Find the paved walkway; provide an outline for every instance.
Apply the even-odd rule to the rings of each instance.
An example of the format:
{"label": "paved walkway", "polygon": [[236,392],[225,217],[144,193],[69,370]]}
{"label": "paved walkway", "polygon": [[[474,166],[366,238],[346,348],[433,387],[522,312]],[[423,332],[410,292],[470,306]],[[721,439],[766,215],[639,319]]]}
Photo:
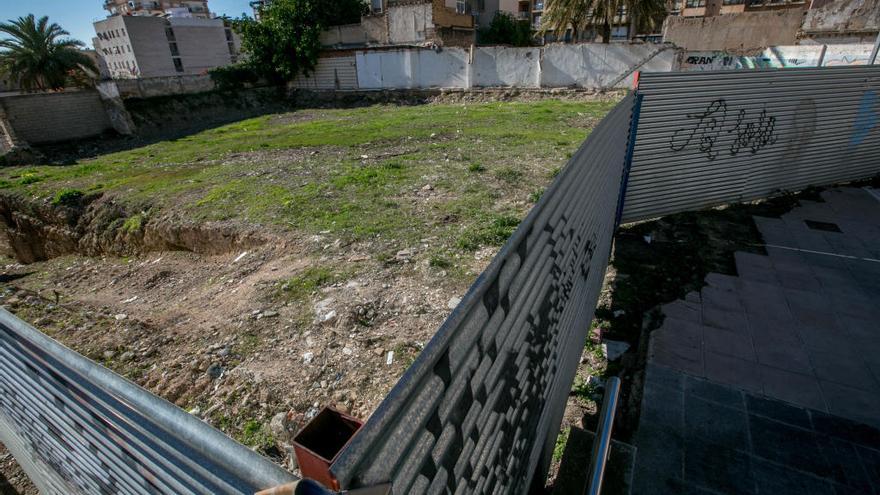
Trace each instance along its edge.
{"label": "paved walkway", "polygon": [[880,258],[880,201],[864,189],[844,188],[823,192],[824,202],[805,201],[780,219],[754,218],[767,246],[768,256],[736,252],[737,277],[710,273],[702,290],[664,307],[664,326],[652,333],[640,426],[635,440],[637,449],[633,493],[880,493],[880,377]]}

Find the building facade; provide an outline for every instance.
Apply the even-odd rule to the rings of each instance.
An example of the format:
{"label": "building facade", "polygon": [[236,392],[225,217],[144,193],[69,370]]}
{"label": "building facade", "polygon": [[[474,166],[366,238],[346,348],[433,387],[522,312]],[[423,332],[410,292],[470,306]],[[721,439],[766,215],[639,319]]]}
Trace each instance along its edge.
{"label": "building facade", "polygon": [[237,37],[222,19],[211,19],[195,17],[164,17],[121,15],[116,15],[94,23],[97,36],[92,39],[96,50],[106,66],[111,78],[123,79],[203,74],[213,68],[228,65],[237,61],[240,45]]}
{"label": "building facade", "polygon": [[193,17],[204,18],[210,18],[211,14],[207,5],[207,0],[104,0],[104,9],[112,15],[155,16],[161,16],[165,15],[167,11],[173,9],[179,12],[184,12]]}

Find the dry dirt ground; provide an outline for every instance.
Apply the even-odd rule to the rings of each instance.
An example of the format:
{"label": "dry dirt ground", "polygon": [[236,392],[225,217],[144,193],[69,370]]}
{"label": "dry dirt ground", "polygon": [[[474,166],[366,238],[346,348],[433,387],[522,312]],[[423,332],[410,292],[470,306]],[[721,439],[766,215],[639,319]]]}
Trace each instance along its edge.
{"label": "dry dirt ground", "polygon": [[[93,220],[78,239],[65,238],[65,247],[42,260],[24,264],[12,257],[0,260],[0,305],[71,348],[139,384],[296,472],[290,438],[326,404],[365,420],[400,377],[565,161],[610,104],[573,101],[514,107],[516,111],[478,104],[466,121],[461,116],[469,107],[425,107],[425,111],[446,112],[447,124],[434,122],[438,131],[419,131],[418,113],[408,108],[400,118],[386,117],[393,107],[376,107],[387,123],[372,129],[369,111],[304,111],[265,117],[210,131],[172,143],[104,156],[69,167],[28,167],[4,170],[2,184],[13,208],[21,198],[46,208],[66,211],[65,200],[81,190],[99,197],[87,205],[83,218],[121,209],[106,231],[95,230]],[[588,378],[604,369],[604,358],[593,344],[585,352],[563,425],[588,426],[598,390]],[[20,473],[0,451],[0,472],[15,490],[30,493]],[[187,249],[171,249],[165,230],[181,217],[200,226],[175,235]],[[222,244],[220,249],[202,249],[231,230],[248,242]],[[342,132],[351,120],[352,132],[331,143],[318,142],[329,132]],[[562,137],[544,140],[540,137],[546,128],[562,129]],[[236,132],[236,139],[216,145],[215,141]],[[344,211],[322,212],[344,202]]]}

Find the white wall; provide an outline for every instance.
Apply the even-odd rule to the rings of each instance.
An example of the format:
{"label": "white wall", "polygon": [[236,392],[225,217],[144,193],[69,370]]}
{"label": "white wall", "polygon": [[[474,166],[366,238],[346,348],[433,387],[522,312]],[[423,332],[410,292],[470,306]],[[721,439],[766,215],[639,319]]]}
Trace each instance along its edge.
{"label": "white wall", "polygon": [[647,71],[671,71],[676,65],[676,51],[660,45],[593,44],[565,45],[559,44],[545,48],[483,47],[474,49],[472,59],[468,49],[448,48],[438,52],[428,49],[404,49],[357,52],[356,59],[359,88],[364,89],[383,89],[501,87],[564,87],[605,88],[614,83],[614,87],[626,88],[631,86],[635,67]]}
{"label": "white wall", "polygon": [[[607,87],[633,68],[656,52],[656,56],[637,70],[660,72],[674,69],[675,56],[673,50],[662,50],[662,45],[644,44],[621,44],[583,43],[585,44],[551,44],[544,49],[541,70],[541,85],[545,87],[566,87],[603,88]],[[631,86],[633,75],[631,74],[617,82],[614,87],[625,88]]]}
{"label": "white wall", "polygon": [[433,5],[429,3],[423,3],[414,5],[401,5],[388,8],[387,14],[388,18],[389,40],[393,44],[417,43],[426,40],[426,30],[433,27]]}
{"label": "white wall", "polygon": [[361,51],[356,54],[358,85],[362,89],[463,88],[469,87],[468,51],[456,48],[448,48],[438,52],[426,49],[406,49],[383,51]]}
{"label": "white wall", "polygon": [[523,48],[513,49],[506,47],[482,47],[474,50],[474,62],[471,69],[471,83],[473,87],[522,87],[531,88],[540,86],[540,66],[541,50],[537,48]]}

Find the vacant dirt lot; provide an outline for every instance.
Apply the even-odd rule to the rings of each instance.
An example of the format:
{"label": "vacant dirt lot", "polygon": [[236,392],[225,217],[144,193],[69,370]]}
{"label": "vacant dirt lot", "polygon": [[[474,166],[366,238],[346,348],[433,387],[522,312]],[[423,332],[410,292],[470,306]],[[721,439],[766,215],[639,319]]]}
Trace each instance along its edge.
{"label": "vacant dirt lot", "polygon": [[[195,414],[246,444],[293,468],[287,448],[290,433],[327,403],[367,418],[598,120],[614,105],[613,101],[543,100],[499,103],[466,103],[309,110],[258,117],[188,136],[63,165],[0,169],[0,214],[11,228],[1,273],[0,303],[54,338]],[[578,383],[585,408],[592,408],[586,377],[599,358],[590,350]],[[284,427],[279,420],[287,412],[291,422]]]}

